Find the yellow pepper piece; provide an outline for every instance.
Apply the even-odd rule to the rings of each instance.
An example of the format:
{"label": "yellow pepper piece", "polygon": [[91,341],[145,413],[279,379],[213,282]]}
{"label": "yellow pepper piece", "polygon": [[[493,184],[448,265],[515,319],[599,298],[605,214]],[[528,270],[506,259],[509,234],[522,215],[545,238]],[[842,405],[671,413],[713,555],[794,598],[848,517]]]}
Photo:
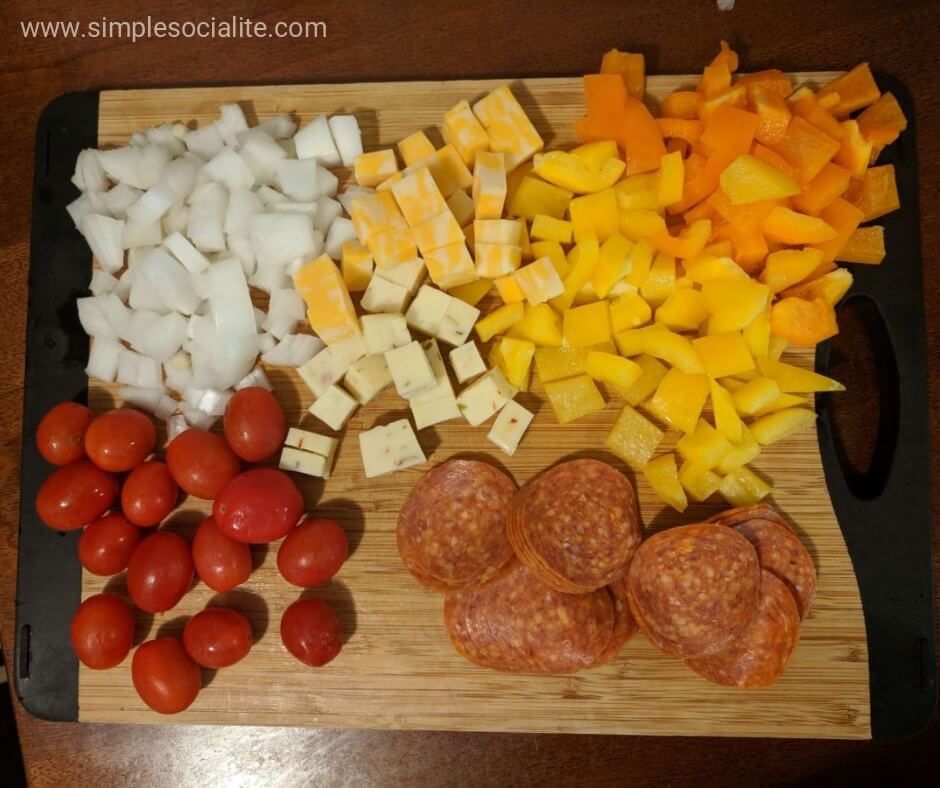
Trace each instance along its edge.
{"label": "yellow pepper piece", "polygon": [[648,276],[652,263],[654,252],[652,245],[646,239],[641,239],[635,243],[630,254],[629,268],[631,272],[626,276],[626,281],[633,286],[638,288],[642,286]]}
{"label": "yellow pepper piece", "polygon": [[611,329],[609,305],[605,300],[566,310],[563,315],[563,334],[566,344],[570,347],[583,347],[600,343],[609,340],[611,336]]}
{"label": "yellow pepper piece", "polygon": [[614,339],[621,354],[625,356],[634,356],[645,353],[661,359],[687,374],[697,374],[704,373],[704,367],[690,340],[682,335],[673,332],[658,324],[652,325],[616,334]]}
{"label": "yellow pepper piece", "polygon": [[656,311],[656,322],[674,331],[695,331],[708,316],[700,291],[689,288],[675,290]]}
{"label": "yellow pepper piece", "polygon": [[551,261],[558,275],[563,279],[569,272],[571,268],[565,256],[564,251],[559,243],[555,241],[536,241],[531,244],[531,253],[534,259],[539,259],[543,257],[548,257]]}
{"label": "yellow pepper piece", "polygon": [[583,144],[571,150],[570,154],[578,158],[591,170],[598,170],[609,160],[619,158],[619,152],[617,143],[612,140],[604,140]]}
{"label": "yellow pepper piece", "polygon": [[769,286],[772,293],[778,293],[801,282],[815,270],[822,263],[823,255],[821,250],[809,247],[800,250],[790,249],[782,250],[768,254],[764,269],[761,273],[760,281]]}
{"label": "yellow pepper piece", "polygon": [[713,333],[724,333],[743,329],[760,314],[766,310],[770,297],[770,288],[755,281],[733,280],[713,280],[703,284],[702,289],[704,303],[710,314],[708,332]]}
{"label": "yellow pepper piece", "polygon": [[806,393],[832,391],[845,391],[844,385],[826,376],[769,358],[758,360],[758,365],[762,374],[776,381],[781,391],[787,393]]}
{"label": "yellow pepper piece", "polygon": [[644,476],[660,498],[678,512],[684,512],[688,505],[686,494],[679,480],[677,467],[674,454],[670,453],[659,457],[647,463],[643,470]]}
{"label": "yellow pepper piece", "polygon": [[767,358],[772,361],[778,362],[789,344],[786,340],[781,337],[775,336],[771,334],[768,345]]}
{"label": "yellow pepper piece", "polygon": [[811,301],[818,298],[834,306],[841,300],[851,287],[854,278],[848,270],[843,268],[839,268],[816,279],[802,283],[792,288],[786,290],[781,294],[785,297],[796,297]]}
{"label": "yellow pepper piece", "polygon": [[707,374],[714,378],[735,376],[755,369],[755,364],[746,342],[741,332],[729,332],[701,337],[692,340],[693,347],[701,360]]}
{"label": "yellow pepper piece", "polygon": [[523,318],[508,329],[507,336],[532,341],[536,346],[553,347],[561,346],[563,340],[558,317],[548,304],[544,303],[528,307]]}
{"label": "yellow pepper piece", "polygon": [[640,292],[643,298],[652,304],[661,304],[676,290],[676,260],[672,255],[657,253],[650,268],[648,276],[640,287]]}
{"label": "yellow pepper piece", "polygon": [[619,210],[618,223],[618,228],[621,233],[630,240],[636,242],[642,239],[648,239],[655,234],[666,231],[665,219],[657,211],[649,210],[630,209],[632,210]]}
{"label": "yellow pepper piece", "polygon": [[686,274],[693,282],[700,284],[714,280],[727,279],[749,280],[750,276],[729,256],[720,256],[704,255],[698,258],[682,261]]}
{"label": "yellow pepper piece", "polygon": [[742,466],[732,471],[727,475],[723,477],[718,490],[728,503],[735,507],[753,505],[767,496],[771,491],[770,486],[747,468]]}
{"label": "yellow pepper piece", "polygon": [[635,407],[648,397],[652,395],[668,371],[667,367],[654,357],[646,354],[634,358],[635,363],[641,368],[641,376],[626,390],[617,390],[630,405]]}
{"label": "yellow pepper piece", "polygon": [[588,351],[585,363],[585,372],[597,381],[608,383],[618,389],[627,390],[642,374],[642,368],[633,361],[615,354],[596,351]]}
{"label": "yellow pepper piece", "polygon": [[609,188],[595,193],[572,199],[568,207],[574,231],[576,237],[583,233],[593,232],[601,243],[618,231],[619,219],[616,196],[613,190]]}
{"label": "yellow pepper piece", "polygon": [[863,264],[879,264],[883,261],[886,254],[883,226],[875,225],[857,228],[852,233],[835,256],[836,261]]}
{"label": "yellow pepper piece", "polygon": [[571,307],[577,294],[590,279],[599,259],[599,245],[596,236],[588,235],[579,242],[572,250],[568,257],[568,262],[572,268],[563,280],[565,290],[562,295],[550,300],[551,305],[559,312],[563,312]]}
{"label": "yellow pepper piece", "polygon": [[742,154],[720,173],[719,179],[722,189],[730,200],[732,205],[742,205],[765,200],[779,199],[800,194],[801,188],[793,179],[761,160],[749,154]]}
{"label": "yellow pepper piece", "polygon": [[804,408],[791,408],[768,414],[759,418],[750,425],[751,432],[759,444],[766,446],[777,442],[795,433],[809,428],[815,424],[816,416],[814,411]]}
{"label": "yellow pepper piece", "polygon": [[478,279],[472,282],[452,288],[448,291],[451,295],[472,306],[476,305],[480,301],[488,294],[493,287],[493,280],[487,279]]}
{"label": "yellow pepper piece", "polygon": [[780,390],[776,381],[765,377],[758,377],[744,384],[731,395],[738,412],[743,415],[752,415],[773,402],[780,394]]}
{"label": "yellow pepper piece", "polygon": [[737,443],[741,441],[743,423],[738,415],[731,393],[713,378],[710,382],[710,394],[716,430],[732,443]]}
{"label": "yellow pepper piece", "polygon": [[727,451],[731,450],[731,442],[703,419],[699,419],[692,431],[677,440],[676,449],[683,458],[709,469],[715,467]]}
{"label": "yellow pepper piece", "polygon": [[539,214],[543,214],[559,219],[563,218],[567,210],[572,197],[572,192],[531,176],[525,176],[519,183],[508,203],[508,213],[512,216],[532,219]]}
{"label": "yellow pepper piece", "polygon": [[638,470],[644,467],[652,458],[664,436],[663,431],[633,408],[628,405],[623,408],[604,443],[613,453]]}
{"label": "yellow pepper piece", "polygon": [[691,432],[695,427],[709,393],[709,378],[703,374],[687,374],[674,367],[666,373],[646,407],[650,413],[672,427],[683,432]]}
{"label": "yellow pepper piece", "polygon": [[766,311],[752,320],[743,330],[743,338],[752,357],[757,358],[766,357],[769,351],[770,333],[770,313]]}
{"label": "yellow pepper piece", "polygon": [[572,154],[561,151],[552,151],[535,157],[533,172],[548,182],[577,194],[592,194],[612,187],[623,173],[626,167],[626,163],[618,158],[607,159],[599,168],[589,167],[583,160]]}
{"label": "yellow pepper piece", "polygon": [[680,467],[678,471],[678,477],[681,485],[693,501],[702,502],[706,500],[718,491],[722,479],[711,470],[694,462],[686,461]]}
{"label": "yellow pepper piece", "polygon": [[496,366],[502,371],[508,382],[520,391],[528,391],[529,373],[535,350],[535,345],[531,341],[503,336],[497,339],[490,351],[489,360],[491,367]]}
{"label": "yellow pepper piece", "polygon": [[628,292],[610,303],[611,331],[616,334],[639,327],[649,322],[652,315],[652,310],[648,303],[636,292]]}
{"label": "yellow pepper piece", "polygon": [[565,244],[571,243],[573,232],[573,227],[571,222],[551,217],[544,214],[537,214],[532,221],[531,237],[541,241],[553,241]]}
{"label": "yellow pepper piece", "polygon": [[525,300],[525,296],[522,290],[514,276],[510,274],[492,280],[496,287],[498,293],[504,304],[508,304],[517,303]]}
{"label": "yellow pepper piece", "polygon": [[660,173],[644,173],[631,176],[617,183],[614,188],[619,210],[650,210],[657,211],[660,207],[659,191],[660,187]]}
{"label": "yellow pepper piece", "polygon": [[503,333],[525,316],[525,305],[520,302],[505,305],[496,309],[483,318],[477,321],[475,328],[481,341],[486,342],[494,336]]}
{"label": "yellow pepper piece", "polygon": [[657,202],[659,206],[664,207],[679,202],[683,198],[684,175],[684,165],[681,151],[675,151],[662,157],[659,173],[659,180],[657,192]]}
{"label": "yellow pepper piece", "polygon": [[564,424],[581,417],[604,409],[605,403],[593,380],[587,375],[580,375],[576,377],[545,383],[545,391],[554,410],[559,423]]}
{"label": "yellow pepper piece", "polygon": [[630,253],[634,245],[616,231],[604,241],[600,248],[598,264],[594,270],[591,281],[595,292],[599,298],[606,298],[614,284],[622,279],[630,272],[631,264]]}
{"label": "yellow pepper piece", "polygon": [[747,427],[742,424],[740,441],[732,442],[732,447],[722,458],[717,467],[718,473],[727,474],[755,460],[760,454],[761,448]]}
{"label": "yellow pepper piece", "polygon": [[755,412],[753,416],[757,418],[782,410],[790,408],[805,407],[809,404],[806,398],[793,394],[781,393],[774,401],[765,407]]}

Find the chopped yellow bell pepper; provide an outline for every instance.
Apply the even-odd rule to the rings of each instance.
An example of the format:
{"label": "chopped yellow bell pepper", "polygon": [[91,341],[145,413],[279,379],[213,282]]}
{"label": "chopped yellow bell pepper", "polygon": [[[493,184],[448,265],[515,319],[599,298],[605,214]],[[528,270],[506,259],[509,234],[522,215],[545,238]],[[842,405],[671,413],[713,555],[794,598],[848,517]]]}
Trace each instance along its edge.
{"label": "chopped yellow bell pepper", "polygon": [[642,374],[642,368],[635,362],[618,355],[596,351],[588,351],[585,361],[585,372],[597,381],[608,383],[620,390],[627,390]]}
{"label": "chopped yellow bell pepper", "polygon": [[577,349],[558,346],[550,347],[537,347],[535,353],[535,363],[539,379],[543,384],[575,376],[584,373],[584,363],[587,353],[582,349]]}
{"label": "chopped yellow bell pepper", "polygon": [[823,259],[823,252],[810,246],[802,249],[787,249],[774,252],[768,255],[760,280],[769,287],[772,293],[778,293],[802,281],[808,276],[819,266]]}
{"label": "chopped yellow bell pepper", "polygon": [[732,443],[740,442],[744,426],[737,412],[731,393],[713,378],[710,382],[710,394],[716,430]]}
{"label": "chopped yellow bell pepper", "polygon": [[723,170],[719,178],[722,189],[730,200],[732,205],[741,205],[760,201],[784,198],[799,194],[801,189],[798,183],[791,178],[757,158],[749,154],[743,154],[735,159],[728,167]]}
{"label": "chopped yellow bell pepper", "polygon": [[641,287],[648,276],[652,263],[654,252],[651,244],[646,239],[641,239],[635,243],[630,253],[629,268],[629,273],[626,278],[627,282],[637,288]]}
{"label": "chopped yellow bell pepper", "polygon": [[695,331],[708,316],[700,291],[692,288],[676,289],[656,311],[655,321],[674,331]]}
{"label": "chopped yellow bell pepper", "polygon": [[755,419],[778,411],[790,408],[804,407],[808,405],[807,399],[798,395],[785,393],[781,393],[773,402],[757,411],[752,415]]}
{"label": "chopped yellow bell pepper", "polygon": [[718,490],[728,503],[735,507],[753,505],[767,496],[771,491],[771,487],[749,469],[742,466],[730,472],[723,477]]}
{"label": "chopped yellow bell pepper", "polygon": [[573,231],[571,222],[551,217],[544,214],[537,214],[532,221],[531,237],[541,241],[553,241],[566,244],[571,243]]}
{"label": "chopped yellow bell pepper", "polygon": [[824,242],[833,239],[836,235],[836,231],[823,220],[817,217],[799,213],[783,206],[778,205],[771,209],[761,224],[761,229],[767,239],[775,242],[794,245]]}
{"label": "chopped yellow bell pepper", "polygon": [[690,432],[694,429],[709,394],[709,380],[706,374],[687,374],[674,367],[669,370],[660,383],[646,407],[650,413],[670,426],[683,432]]}
{"label": "chopped yellow bell pepper", "polygon": [[606,239],[600,247],[599,260],[597,265],[593,272],[591,281],[598,298],[606,298],[614,284],[622,279],[630,272],[631,262],[630,253],[634,245],[616,231]]}
{"label": "chopped yellow bell pepper", "polygon": [[605,403],[593,380],[587,375],[580,375],[575,377],[551,382],[545,384],[545,392],[554,410],[559,423],[564,424],[576,419],[604,409]]}
{"label": "chopped yellow bell pepper", "polygon": [[783,297],[796,297],[808,300],[822,299],[834,307],[849,290],[853,282],[853,276],[847,269],[839,268],[818,278],[798,285],[783,292]]}
{"label": "chopped yellow bell pepper", "polygon": [[680,482],[674,454],[670,453],[661,456],[647,463],[643,470],[644,476],[657,494],[663,501],[679,512],[684,512],[688,505],[686,494]]}
{"label": "chopped yellow bell pepper", "polygon": [[491,367],[498,367],[503,373],[509,383],[520,391],[528,391],[529,373],[535,350],[535,345],[531,341],[503,336],[494,343],[489,354],[489,360]]}
{"label": "chopped yellow bell pepper", "polygon": [[570,266],[567,261],[564,251],[559,243],[554,241],[536,241],[531,244],[531,253],[534,259],[539,259],[543,257],[547,257],[551,260],[554,267],[559,276],[563,279],[570,272]]}
{"label": "chopped yellow bell pepper", "polygon": [[673,332],[658,324],[617,334],[614,338],[622,355],[633,356],[645,353],[661,359],[684,373],[692,375],[704,373],[704,367],[689,339],[679,334]]}
{"label": "chopped yellow bell pepper", "polygon": [[766,357],[769,351],[770,335],[770,318],[769,311],[765,311],[756,317],[744,328],[742,333],[746,344],[751,355],[754,358]]}
{"label": "chopped yellow bell pepper", "polygon": [[572,197],[572,192],[531,176],[525,176],[520,181],[508,203],[508,215],[532,219],[539,214],[544,214],[557,219],[563,219]]}
{"label": "chopped yellow bell pepper", "polygon": [[576,296],[591,277],[599,259],[599,244],[596,236],[588,235],[581,240],[571,251],[568,257],[568,262],[572,268],[563,280],[565,290],[562,295],[550,300],[551,305],[559,312],[563,312],[571,306]]}
{"label": "chopped yellow bell pepper", "polygon": [[605,445],[616,455],[625,461],[633,468],[639,470],[649,462],[664,437],[663,431],[628,404],[623,408],[605,441]]}
{"label": "chopped yellow bell pepper", "polygon": [[617,144],[614,140],[603,140],[583,144],[571,150],[570,154],[578,158],[591,170],[598,170],[609,160],[619,158],[619,152]]}
{"label": "chopped yellow bell pepper", "polygon": [[641,296],[651,304],[661,304],[676,290],[676,262],[674,257],[668,254],[657,253],[653,261],[648,275],[640,288]]}
{"label": "chopped yellow bell pepper", "polygon": [[874,225],[856,229],[849,237],[836,256],[836,261],[864,264],[879,264],[883,261],[886,254],[883,226]]}
{"label": "chopped yellow bell pepper", "polygon": [[652,356],[644,354],[634,358],[635,363],[641,368],[641,376],[626,390],[617,389],[618,393],[631,405],[635,407],[654,393],[659,384],[665,376],[668,370],[664,364]]}
{"label": "chopped yellow bell pepper", "polygon": [[493,280],[500,297],[505,304],[517,303],[525,300],[525,295],[512,274],[500,277]]}
{"label": "chopped yellow bell pepper", "polygon": [[563,340],[557,315],[548,304],[543,303],[533,306],[529,306],[526,310],[524,317],[508,329],[506,336],[533,341],[536,346],[551,347],[557,347],[561,345]]}
{"label": "chopped yellow bell pepper", "polygon": [[731,448],[731,442],[703,419],[699,419],[692,431],[679,438],[676,444],[677,451],[683,458],[709,469],[715,467],[721,459]]}
{"label": "chopped yellow bell pepper", "polygon": [[533,172],[546,181],[562,188],[578,194],[592,194],[612,187],[624,172],[627,163],[618,158],[607,159],[599,168],[589,167],[582,159],[572,154],[561,151],[551,151],[541,155],[535,155]]}
{"label": "chopped yellow bell pepper", "polygon": [[492,337],[503,333],[512,326],[523,318],[525,313],[525,307],[522,302],[503,305],[477,321],[475,326],[478,336],[482,342],[489,341]]}
{"label": "chopped yellow bell pepper", "polygon": [[703,336],[692,340],[693,347],[701,360],[707,374],[714,378],[735,376],[755,369],[755,364],[746,342],[740,331]]}
{"label": "chopped yellow bell pepper", "polygon": [[611,336],[610,312],[608,303],[604,300],[594,303],[566,310],[563,314],[563,336],[566,343],[569,347],[584,347],[597,344],[609,340]]}
{"label": "chopped yellow bell pepper", "polygon": [[472,282],[452,288],[448,291],[451,295],[472,306],[475,305],[485,297],[493,287],[493,280],[487,279],[478,279]]}
{"label": "chopped yellow bell pepper", "polygon": [[719,489],[721,478],[710,469],[691,461],[686,461],[679,467],[678,477],[682,486],[692,500],[699,502],[705,501]]}
{"label": "chopped yellow bell pepper", "polygon": [[636,292],[627,292],[610,303],[611,329],[615,334],[642,326],[648,322],[652,315],[652,311],[648,303]]}
{"label": "chopped yellow bell pepper", "polygon": [[592,232],[596,234],[599,242],[603,242],[619,230],[619,216],[616,195],[612,188],[608,188],[591,194],[572,199],[568,207],[572,225],[576,237],[585,232]]}
{"label": "chopped yellow bell pepper", "polygon": [[659,197],[660,174],[656,173],[644,173],[631,176],[617,183],[614,187],[619,210],[652,210],[656,211],[660,208]]}
{"label": "chopped yellow bell pepper", "polygon": [[743,329],[760,314],[766,310],[770,297],[770,289],[765,285],[749,280],[728,280],[710,280],[702,285],[703,300],[710,314],[709,325],[709,333],[723,333]]}
{"label": "chopped yellow bell pepper", "polygon": [[780,394],[779,386],[775,380],[764,377],[758,377],[744,384],[731,395],[738,412],[743,415],[752,415],[773,402]]}
{"label": "chopped yellow bell pepper", "polygon": [[694,283],[703,284],[709,281],[723,279],[729,279],[750,280],[749,275],[729,256],[715,256],[706,254],[697,258],[684,260],[683,265],[687,275]]}
{"label": "chopped yellow bell pepper", "polygon": [[633,209],[619,211],[618,228],[621,233],[630,240],[635,242],[652,237],[658,232],[666,230],[665,220],[660,214],[652,210],[644,210]]}
{"label": "chopped yellow bell pepper", "polygon": [[726,474],[755,460],[761,454],[761,448],[747,427],[742,424],[740,441],[732,441],[731,449],[727,451],[718,464],[717,469],[719,473]]}
{"label": "chopped yellow bell pepper", "polygon": [[810,428],[815,424],[816,416],[814,411],[804,408],[791,408],[768,414],[759,418],[750,425],[751,432],[758,443],[764,446],[773,444],[797,432]]}
{"label": "chopped yellow bell pepper", "polygon": [[679,151],[675,151],[662,157],[659,173],[659,180],[657,194],[658,205],[664,207],[678,202],[682,199],[684,182],[684,167],[682,155]]}

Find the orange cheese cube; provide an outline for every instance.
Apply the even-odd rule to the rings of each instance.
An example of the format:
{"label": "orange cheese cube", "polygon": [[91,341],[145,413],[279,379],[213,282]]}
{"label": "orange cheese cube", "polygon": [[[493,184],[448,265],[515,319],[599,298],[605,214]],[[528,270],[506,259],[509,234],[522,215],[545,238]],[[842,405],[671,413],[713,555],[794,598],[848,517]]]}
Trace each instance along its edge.
{"label": "orange cheese cube", "polygon": [[479,277],[495,279],[510,274],[521,265],[521,247],[511,245],[483,243],[476,243],[474,248],[476,264],[476,272]]}
{"label": "orange cheese cube", "polygon": [[507,187],[505,158],[502,154],[480,151],[476,158],[472,180],[472,198],[475,208],[475,219],[497,219],[501,217],[506,198]]}
{"label": "orange cheese cube", "polygon": [[463,241],[438,248],[425,255],[425,262],[428,273],[434,283],[443,289],[447,289],[471,283],[477,279],[474,262],[465,244]]}
{"label": "orange cheese cube", "polygon": [[367,247],[355,241],[349,241],[342,244],[341,271],[349,292],[361,292],[365,290],[371,279],[373,271],[373,258]]}
{"label": "orange cheese cube", "polygon": [[329,346],[346,339],[360,336],[361,331],[354,306],[340,270],[328,255],[324,255],[306,264],[295,274],[294,285],[308,306],[308,319],[313,330]]}
{"label": "orange cheese cube", "polygon": [[461,227],[465,227],[473,221],[474,217],[474,204],[472,199],[466,191],[458,190],[451,195],[446,201],[447,208],[451,211]]}
{"label": "orange cheese cube", "polygon": [[466,165],[472,168],[478,151],[487,149],[490,143],[488,134],[472,112],[467,101],[463,100],[444,114],[444,120],[442,128],[442,136],[445,142],[453,145],[457,150]]}
{"label": "orange cheese cube", "polygon": [[367,245],[373,256],[377,268],[382,269],[390,268],[399,263],[414,259],[418,252],[412,230],[406,226],[399,226],[386,229],[370,236]]}
{"label": "orange cheese cube", "polygon": [[564,290],[564,285],[550,258],[543,257],[517,270],[514,274],[515,279],[529,304],[533,306],[543,303],[562,294]]}
{"label": "orange cheese cube", "polygon": [[356,159],[354,166],[354,174],[358,184],[367,187],[375,187],[399,171],[394,149],[385,149],[361,154]]}
{"label": "orange cheese cube", "polygon": [[442,213],[447,210],[447,204],[429,170],[425,167],[421,167],[414,172],[404,176],[390,187],[400,211],[409,225],[414,227]]}
{"label": "orange cheese cube", "polygon": [[398,145],[398,149],[403,161],[407,167],[412,165],[434,154],[435,148],[423,131],[419,130],[399,141]]}
{"label": "orange cheese cube", "polygon": [[510,171],[542,149],[544,144],[542,139],[518,102],[506,85],[502,85],[473,105],[473,112],[485,128],[490,140],[490,147],[492,151],[506,154],[506,170]]}
{"label": "orange cheese cube", "polygon": [[407,226],[392,194],[388,192],[378,192],[361,196],[353,201],[350,207],[350,216],[359,239],[363,244],[368,244],[372,236],[380,232],[394,227],[403,228]]}
{"label": "orange cheese cube", "polygon": [[445,211],[413,228],[413,235],[418,248],[424,256],[438,248],[464,242],[464,234],[450,210]]}

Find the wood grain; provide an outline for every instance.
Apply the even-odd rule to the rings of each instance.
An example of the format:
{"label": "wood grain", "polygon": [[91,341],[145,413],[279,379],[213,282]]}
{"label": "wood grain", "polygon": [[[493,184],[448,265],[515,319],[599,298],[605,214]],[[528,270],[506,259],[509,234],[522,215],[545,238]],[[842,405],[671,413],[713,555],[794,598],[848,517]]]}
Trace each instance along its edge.
{"label": "wood grain", "polygon": [[[277,543],[271,545],[258,569],[238,593],[216,596],[200,582],[172,612],[141,620],[141,635],[175,631],[186,617],[208,605],[229,602],[247,612],[262,635],[245,662],[217,673],[189,710],[171,719],[148,711],[129,681],[129,660],[113,671],[80,670],[79,718],[84,721],[250,723],[432,729],[860,738],[869,735],[868,678],[864,622],[851,563],[828,498],[814,430],[766,450],[755,468],[774,483],[774,502],[795,523],[817,563],[820,581],[816,605],[803,627],[801,643],[783,678],[770,688],[747,693],[711,685],[637,636],[611,665],[571,676],[548,677],[503,675],[468,664],[453,651],[440,622],[441,596],[421,588],[402,567],[395,546],[395,521],[403,499],[426,468],[454,455],[485,455],[521,483],[560,459],[589,454],[612,462],[636,481],[643,520],[649,530],[700,520],[721,508],[718,502],[693,507],[681,515],[662,505],[648,485],[602,446],[623,401],[610,395],[605,411],[559,426],[538,384],[519,400],[537,414],[515,457],[503,457],[485,438],[487,428],[452,421],[418,433],[430,464],[372,481],[362,475],[356,433],[401,416],[406,404],[391,389],[357,412],[342,434],[336,467],[329,481],[303,480],[308,511],[340,520],[357,548],[330,587],[312,592],[335,604],[350,635],[340,658],[324,670],[303,670],[282,648],[277,631],[280,613],[298,594],[280,578],[275,563]],[[302,123],[322,112],[355,111],[361,123],[366,148],[388,147],[415,129],[437,126],[446,110],[465,97],[472,101],[502,82],[498,81],[416,82],[105,92],[99,106],[99,145],[123,144],[132,131],[168,121],[203,124],[215,118],[219,103],[237,101],[260,121],[277,112],[292,111]],[[564,78],[512,81],[511,86],[551,147],[571,145],[573,120],[583,113],[581,81]],[[326,427],[305,412],[313,397],[292,370],[270,369],[269,373],[292,424],[322,432]],[[170,526],[189,536],[207,506],[189,499],[171,519]],[[694,77],[650,77],[647,83],[653,100],[694,82]],[[98,411],[117,404],[114,387],[92,383],[89,403]],[[85,573],[83,593],[99,593],[110,581]],[[832,73],[793,75],[801,83],[824,84]],[[813,354],[803,351],[789,359],[810,366]]]}
{"label": "wood grain", "polygon": [[[940,266],[940,66],[926,38],[940,23],[940,7],[932,0],[844,0],[779,3],[738,1],[733,13],[719,13],[712,3],[610,2],[546,0],[538,5],[537,34],[533,34],[531,5],[481,1],[473,5],[417,0],[406,9],[391,0],[346,0],[342,4],[286,2],[259,7],[248,0],[228,0],[223,11],[271,21],[323,14],[330,23],[329,40],[284,42],[208,40],[195,45],[183,40],[24,40],[17,29],[19,20],[69,18],[88,21],[104,15],[137,20],[156,11],[142,0],[113,3],[76,0],[66,9],[51,0],[11,0],[0,9],[0,91],[6,100],[0,130],[5,143],[0,184],[0,260],[6,283],[0,290],[0,325],[5,340],[0,349],[0,518],[0,637],[8,655],[12,652],[19,485],[19,454],[34,125],[43,106],[62,92],[103,88],[432,78],[580,74],[596,69],[599,54],[613,46],[645,53],[652,72],[681,73],[698,70],[714,53],[719,37],[730,39],[746,68],[844,68],[862,60],[901,79],[914,96],[918,145],[922,250],[925,273]],[[482,785],[594,785],[894,784],[901,773],[913,784],[933,781],[940,722],[908,742],[483,734],[222,726],[75,725],[37,720],[15,704],[30,785],[195,785],[260,784],[385,785]],[[927,308],[933,456],[940,456],[940,278],[927,274],[922,294]],[[852,397],[838,424],[842,439],[862,457],[872,434],[868,398]],[[164,19],[189,19],[210,13],[186,0],[165,0],[158,11]],[[839,371],[852,391],[864,391],[872,372],[860,364]],[[940,461],[931,464],[935,511],[940,504]],[[934,550],[935,575],[940,577],[940,551]],[[858,340],[847,324],[847,342]]]}

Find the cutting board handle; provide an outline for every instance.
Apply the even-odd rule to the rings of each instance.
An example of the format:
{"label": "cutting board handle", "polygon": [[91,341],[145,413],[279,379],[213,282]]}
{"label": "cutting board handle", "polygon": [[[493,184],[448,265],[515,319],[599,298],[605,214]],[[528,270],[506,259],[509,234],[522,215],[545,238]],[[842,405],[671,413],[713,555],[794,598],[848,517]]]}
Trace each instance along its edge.
{"label": "cutting board handle", "polygon": [[[882,266],[853,265],[854,284],[840,308],[858,310],[875,353],[880,410],[871,468],[861,476],[846,467],[832,419],[830,395],[817,395],[818,437],[829,493],[854,566],[865,617],[869,657],[872,734],[875,739],[908,738],[922,729],[933,716],[936,700],[936,666],[932,554],[931,471],[926,328],[923,304],[914,111],[910,95],[897,79],[878,74],[879,87],[895,94],[910,124],[899,140],[887,149],[886,161],[895,163],[902,209],[877,220],[884,225],[888,253]],[[828,375],[832,346],[828,341],[817,348],[816,370]],[[841,396],[864,398],[864,392],[849,392]]]}

